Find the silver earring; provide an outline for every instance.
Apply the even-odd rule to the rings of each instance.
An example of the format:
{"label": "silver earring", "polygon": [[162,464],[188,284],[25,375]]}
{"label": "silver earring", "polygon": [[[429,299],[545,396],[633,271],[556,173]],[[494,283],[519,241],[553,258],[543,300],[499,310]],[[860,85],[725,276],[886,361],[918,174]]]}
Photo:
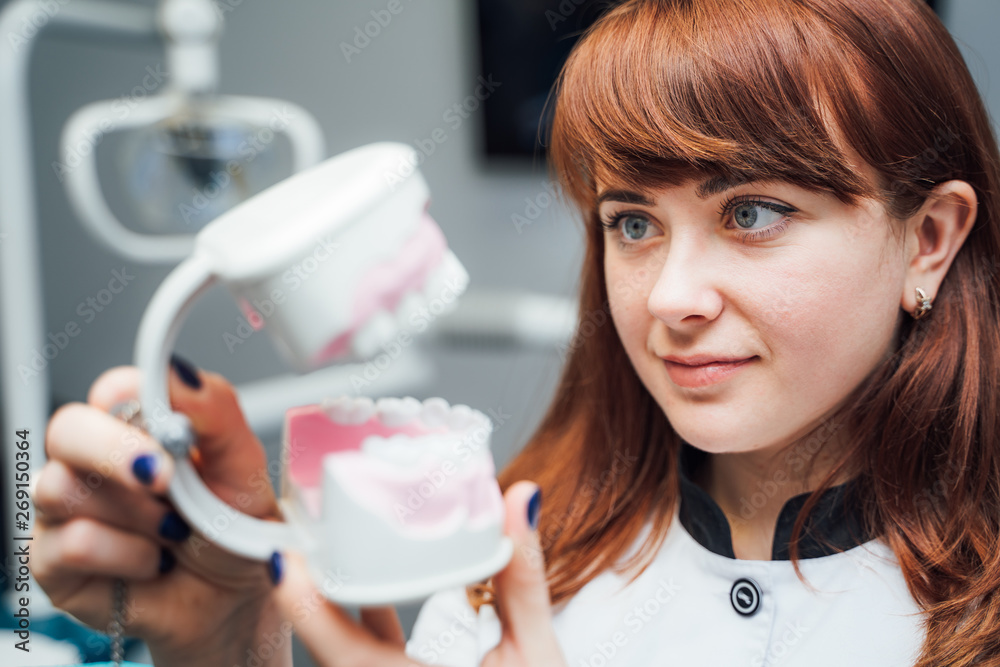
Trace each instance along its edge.
{"label": "silver earring", "polygon": [[920,287],[916,287],[915,289],[919,306],[913,311],[912,315],[915,319],[919,319],[925,315],[932,307],[931,302],[924,291]]}

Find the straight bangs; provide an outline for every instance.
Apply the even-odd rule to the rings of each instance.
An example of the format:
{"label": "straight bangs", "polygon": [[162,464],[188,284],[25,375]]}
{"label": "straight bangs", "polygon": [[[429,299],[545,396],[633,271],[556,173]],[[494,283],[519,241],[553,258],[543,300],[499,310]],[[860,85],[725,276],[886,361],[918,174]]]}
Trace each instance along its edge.
{"label": "straight bangs", "polygon": [[722,0],[694,3],[687,0],[664,0],[622,5],[610,10],[583,36],[561,72],[554,89],[557,101],[551,127],[550,165],[572,201],[584,212],[594,212],[597,182],[626,183],[649,190],[680,183],[692,177],[715,176],[734,182],[778,180],[829,193],[848,203],[879,193],[879,185],[867,181],[846,155],[842,118],[863,117],[868,104],[859,98],[861,63],[849,62],[851,50],[819,15],[791,0]]}

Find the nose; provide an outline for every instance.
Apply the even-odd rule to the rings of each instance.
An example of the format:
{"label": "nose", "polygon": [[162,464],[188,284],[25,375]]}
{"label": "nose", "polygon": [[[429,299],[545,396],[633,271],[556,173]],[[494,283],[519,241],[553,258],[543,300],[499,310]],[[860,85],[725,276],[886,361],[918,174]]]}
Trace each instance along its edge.
{"label": "nose", "polygon": [[681,330],[706,323],[715,319],[722,310],[722,298],[717,286],[721,270],[717,262],[711,260],[705,248],[705,244],[698,239],[676,236],[670,243],[656,279],[648,298],[647,306],[650,314],[672,329]]}

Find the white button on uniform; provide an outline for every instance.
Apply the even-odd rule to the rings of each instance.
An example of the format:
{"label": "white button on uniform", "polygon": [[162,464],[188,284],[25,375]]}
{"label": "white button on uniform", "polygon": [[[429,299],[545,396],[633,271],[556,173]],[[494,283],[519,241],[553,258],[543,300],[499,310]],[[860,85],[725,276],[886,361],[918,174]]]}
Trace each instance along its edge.
{"label": "white button on uniform", "polygon": [[742,615],[747,616],[753,615],[759,608],[762,592],[759,586],[753,579],[745,578],[741,578],[734,583],[730,595],[732,604],[735,610]]}

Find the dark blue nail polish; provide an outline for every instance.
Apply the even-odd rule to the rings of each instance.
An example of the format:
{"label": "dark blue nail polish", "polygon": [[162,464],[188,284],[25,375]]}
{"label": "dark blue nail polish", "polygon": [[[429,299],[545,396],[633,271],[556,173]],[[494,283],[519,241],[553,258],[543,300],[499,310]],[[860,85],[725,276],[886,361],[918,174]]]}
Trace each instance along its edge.
{"label": "dark blue nail polish", "polygon": [[166,573],[173,569],[176,564],[175,558],[171,551],[165,548],[161,548],[161,554],[159,567],[159,571],[161,574]]}
{"label": "dark blue nail polish", "polygon": [[140,482],[146,485],[150,485],[155,477],[159,466],[158,457],[156,454],[148,453],[139,455],[134,460],[132,466],[133,473]]}
{"label": "dark blue nail polish", "polygon": [[530,499],[527,508],[527,516],[528,522],[532,530],[536,530],[541,499],[541,491],[539,487],[535,492]]}
{"label": "dark blue nail polish", "polygon": [[283,562],[281,554],[278,552],[274,552],[268,561],[267,565],[268,573],[273,584],[277,585],[280,581],[283,573]]}
{"label": "dark blue nail polish", "polygon": [[200,389],[202,385],[197,369],[189,362],[175,354],[171,354],[170,363],[173,368],[181,380],[188,386],[193,389]]}
{"label": "dark blue nail polish", "polygon": [[165,515],[160,524],[158,531],[159,535],[163,538],[179,542],[188,538],[191,532],[191,529],[181,516],[176,511],[170,511]]}

